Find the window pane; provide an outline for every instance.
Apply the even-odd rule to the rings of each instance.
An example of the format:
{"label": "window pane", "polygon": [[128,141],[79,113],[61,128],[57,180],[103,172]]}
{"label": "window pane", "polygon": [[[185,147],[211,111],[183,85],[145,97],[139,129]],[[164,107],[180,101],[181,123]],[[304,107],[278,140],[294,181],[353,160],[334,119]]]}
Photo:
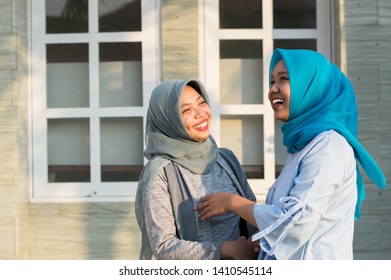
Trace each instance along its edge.
{"label": "window pane", "polygon": [[281,126],[285,123],[279,120],[275,120],[275,163],[276,177],[279,175],[286,160],[288,155],[286,147],[283,144],[283,136],[281,130]]}
{"label": "window pane", "polygon": [[110,32],[133,31],[141,31],[141,0],[99,0],[99,32]]}
{"label": "window pane", "polygon": [[278,39],[274,40],[274,46],[275,48],[292,49],[310,49],[316,51],[317,49],[317,43],[316,39]]}
{"label": "window pane", "polygon": [[273,3],[273,12],[274,28],[316,28],[316,1],[314,0],[275,0]]}
{"label": "window pane", "polygon": [[49,182],[90,182],[90,146],[89,119],[50,119],[48,122],[48,165]]}
{"label": "window pane", "polygon": [[262,28],[262,1],[258,0],[219,0],[220,29],[227,29],[250,28]]}
{"label": "window pane", "polygon": [[256,40],[220,40],[220,100],[221,104],[261,104],[263,101],[263,96],[262,92],[263,86],[263,82],[262,41]]}
{"label": "window pane", "polygon": [[142,106],[142,70],[141,45],[140,41],[135,43],[100,43],[100,50],[100,105],[102,107],[133,106]]}
{"label": "window pane", "polygon": [[89,85],[88,44],[47,44],[47,108],[89,107]]}
{"label": "window pane", "polygon": [[263,116],[254,115],[256,116],[221,116],[221,146],[226,147],[232,150],[242,164],[248,178],[264,178],[264,164],[263,141]]}
{"label": "window pane", "polygon": [[101,177],[103,182],[114,181],[138,181],[143,165],[143,122],[141,117],[135,117],[131,118],[101,118]]}
{"label": "window pane", "polygon": [[83,33],[88,32],[88,0],[46,0],[46,31],[48,34],[53,33]]}

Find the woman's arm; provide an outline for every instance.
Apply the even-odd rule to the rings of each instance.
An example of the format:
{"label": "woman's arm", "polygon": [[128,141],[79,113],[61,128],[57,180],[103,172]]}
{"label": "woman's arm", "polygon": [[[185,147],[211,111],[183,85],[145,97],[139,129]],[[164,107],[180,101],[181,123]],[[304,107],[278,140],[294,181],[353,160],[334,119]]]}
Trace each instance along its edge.
{"label": "woman's arm", "polygon": [[224,214],[228,212],[232,212],[236,214],[241,217],[254,226],[258,227],[254,218],[254,206],[256,203],[252,201],[240,196],[241,195],[225,192],[214,193],[214,194],[203,197],[201,200],[202,203],[197,206],[195,210],[200,212],[200,216],[201,220],[206,220],[210,218],[215,216]]}

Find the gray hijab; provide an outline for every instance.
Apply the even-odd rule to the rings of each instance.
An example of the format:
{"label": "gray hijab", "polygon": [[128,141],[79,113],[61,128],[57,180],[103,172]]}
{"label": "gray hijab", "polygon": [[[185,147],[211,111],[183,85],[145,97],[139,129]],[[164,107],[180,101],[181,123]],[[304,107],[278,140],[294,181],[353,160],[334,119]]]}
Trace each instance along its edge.
{"label": "gray hijab", "polygon": [[135,210],[136,216],[142,235],[142,246],[140,255],[140,259],[150,259],[152,255],[145,229],[143,213],[144,205],[144,199],[148,193],[151,185],[159,171],[170,162],[174,162],[184,167],[197,174],[204,174],[210,172],[216,163],[218,148],[212,136],[201,142],[196,142],[190,138],[184,125],[181,112],[181,96],[186,85],[190,86],[203,96],[206,102],[210,105],[208,96],[204,87],[200,81],[196,80],[168,80],[158,85],[153,91],[151,96],[147,114],[146,127],[146,148],[143,155],[149,160],[142,172],[139,181],[136,197]]}
{"label": "gray hijab", "polygon": [[209,105],[209,100],[205,88],[199,81],[193,80],[186,81],[182,80],[170,80],[162,83],[156,87],[152,93],[147,114],[146,135],[146,149],[143,155],[150,160],[157,156],[163,156],[189,169],[194,173],[199,174],[208,173],[215,164],[218,150],[212,136],[202,142],[196,142],[190,138],[184,125],[181,112],[181,95],[186,85],[193,87],[197,92],[201,94]]}

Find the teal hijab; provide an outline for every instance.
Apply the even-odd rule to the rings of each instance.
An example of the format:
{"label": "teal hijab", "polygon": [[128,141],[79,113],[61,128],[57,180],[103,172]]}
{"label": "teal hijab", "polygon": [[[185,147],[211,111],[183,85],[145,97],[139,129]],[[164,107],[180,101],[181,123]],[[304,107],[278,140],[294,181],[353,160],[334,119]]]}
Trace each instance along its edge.
{"label": "teal hijab", "polygon": [[146,140],[146,148],[143,155],[149,160],[142,172],[139,181],[136,195],[135,208],[136,217],[142,234],[142,239],[140,259],[150,259],[152,255],[144,225],[143,211],[145,198],[149,191],[151,184],[160,170],[170,162],[174,162],[184,167],[197,174],[202,174],[209,173],[216,163],[218,152],[218,148],[214,140],[211,136],[202,142],[197,142],[191,139],[188,134],[182,119],[181,108],[181,96],[186,85],[190,86],[196,90],[205,100],[210,105],[207,93],[202,83],[197,80],[169,80],[161,83],[152,92],[147,113],[145,142]]}
{"label": "teal hijab", "polygon": [[[354,92],[350,82],[337,66],[331,63],[320,53],[308,50],[291,50],[275,49],[270,63],[269,74],[270,78],[276,64],[283,58],[289,74],[291,91],[289,120],[281,127],[283,135],[283,142],[289,153],[294,153],[303,149],[315,136],[324,131],[333,129],[345,138],[353,148],[356,159],[371,180],[383,190],[386,186],[386,179],[376,162],[360,143],[357,138],[358,126],[358,117],[357,106]],[[358,197],[355,214],[356,219],[361,216],[360,207],[365,197],[365,190],[363,181],[357,164],[357,183]]]}

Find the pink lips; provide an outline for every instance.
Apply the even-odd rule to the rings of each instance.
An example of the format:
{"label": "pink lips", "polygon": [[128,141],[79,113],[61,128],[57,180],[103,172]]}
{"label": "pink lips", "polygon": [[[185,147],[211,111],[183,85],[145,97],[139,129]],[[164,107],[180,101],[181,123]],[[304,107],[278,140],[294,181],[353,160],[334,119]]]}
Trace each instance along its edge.
{"label": "pink lips", "polygon": [[193,126],[193,128],[198,130],[200,131],[204,131],[208,129],[208,125],[207,120],[204,120],[204,121],[200,123],[195,126]]}

